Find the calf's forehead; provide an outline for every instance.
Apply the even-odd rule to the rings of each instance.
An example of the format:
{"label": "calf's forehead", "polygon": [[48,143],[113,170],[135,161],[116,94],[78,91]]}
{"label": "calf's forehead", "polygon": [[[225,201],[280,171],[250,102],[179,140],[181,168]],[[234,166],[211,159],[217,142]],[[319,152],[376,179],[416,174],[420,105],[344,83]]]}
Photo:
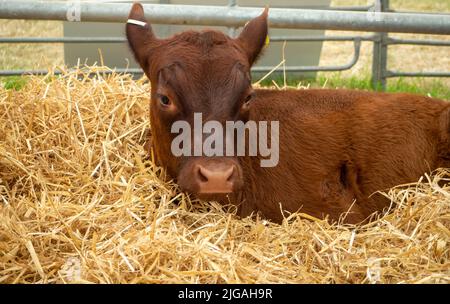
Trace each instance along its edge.
{"label": "calf's forehead", "polygon": [[[209,32],[197,33],[199,32],[189,32],[170,39],[161,44],[150,59],[153,65],[153,73],[164,67],[176,63],[192,74],[191,77],[195,77],[199,74],[206,76],[205,74],[211,74],[219,78],[231,70],[238,61],[242,68],[248,70],[248,60],[237,43],[224,36],[217,40],[210,37]],[[224,35],[221,33],[212,33],[215,35],[219,34]]]}
{"label": "calf's forehead", "polygon": [[181,56],[172,61],[169,61],[159,69],[156,86],[155,88],[162,87],[169,87],[181,98],[187,102],[191,102],[199,100],[203,103],[214,102],[224,98],[228,99],[248,88],[250,84],[250,76],[244,65],[239,61],[228,57],[223,60],[216,60],[206,57],[200,57],[195,60]]}

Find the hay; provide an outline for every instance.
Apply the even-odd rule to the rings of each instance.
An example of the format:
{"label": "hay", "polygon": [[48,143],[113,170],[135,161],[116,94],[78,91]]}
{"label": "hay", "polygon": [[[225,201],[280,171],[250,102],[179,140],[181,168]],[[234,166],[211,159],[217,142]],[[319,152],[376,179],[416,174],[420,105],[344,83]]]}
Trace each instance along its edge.
{"label": "hay", "polygon": [[[0,89],[0,283],[7,283],[99,283],[282,283],[399,283],[450,283],[450,202],[449,171],[441,170],[431,177],[425,176],[422,183],[391,190],[388,195],[393,199],[392,212],[363,227],[329,224],[325,221],[307,220],[303,214],[294,214],[278,225],[259,219],[239,219],[232,213],[234,208],[222,207],[218,203],[194,201],[179,191],[174,183],[164,181],[164,172],[147,160],[142,146],[148,124],[148,84],[144,80],[134,81],[127,75],[101,75],[102,68],[91,68],[98,76],[91,78],[68,71],[63,76],[30,77],[26,86],[20,91]],[[438,180],[447,182],[445,187],[439,186]]]}

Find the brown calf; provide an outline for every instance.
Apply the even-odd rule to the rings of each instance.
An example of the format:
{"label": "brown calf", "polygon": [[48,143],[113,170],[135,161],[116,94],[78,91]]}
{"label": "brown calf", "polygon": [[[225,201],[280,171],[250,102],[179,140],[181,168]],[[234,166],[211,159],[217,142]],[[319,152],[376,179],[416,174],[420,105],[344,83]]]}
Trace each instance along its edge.
{"label": "brown calf", "polygon": [[[145,19],[142,6],[134,3],[129,18],[146,23],[128,22],[126,29],[127,37],[133,53],[151,82],[151,99],[150,106],[152,145],[158,164],[164,167],[183,189],[201,198],[213,199],[238,205],[239,215],[246,216],[257,210],[267,218],[279,222],[283,217],[280,207],[290,212],[300,211],[318,217],[328,216],[334,221],[348,211],[345,221],[351,223],[363,221],[372,213],[381,210],[389,204],[388,200],[375,192],[400,184],[415,181],[423,174],[439,167],[450,167],[450,104],[444,101],[410,94],[391,94],[344,90],[252,90],[250,70],[264,45],[268,30],[267,23],[268,9],[247,24],[238,38],[233,39],[217,31],[184,32],[167,39],[157,39]],[[218,157],[175,157],[171,151],[171,143],[176,135],[171,133],[171,126],[176,121],[183,120],[192,125],[194,113],[202,113],[204,120],[227,121],[279,121],[279,164],[274,167],[260,167],[260,156]]]}

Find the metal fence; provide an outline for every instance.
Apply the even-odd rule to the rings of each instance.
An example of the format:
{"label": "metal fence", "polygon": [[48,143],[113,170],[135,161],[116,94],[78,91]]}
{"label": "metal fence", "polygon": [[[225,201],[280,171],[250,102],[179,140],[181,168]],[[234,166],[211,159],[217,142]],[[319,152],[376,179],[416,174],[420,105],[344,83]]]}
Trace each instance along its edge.
{"label": "metal fence", "polygon": [[[358,7],[332,8],[326,10],[312,9],[295,9],[271,8],[269,19],[270,27],[279,28],[345,30],[375,32],[370,34],[350,36],[279,37],[271,37],[271,41],[354,41],[354,55],[348,63],[340,66],[288,66],[286,72],[333,71],[340,71],[352,68],[359,60],[361,41],[373,41],[372,84],[375,88],[385,90],[387,77],[450,77],[450,72],[412,72],[392,71],[387,68],[388,46],[403,44],[439,46],[450,46],[450,41],[442,40],[424,40],[391,38],[387,33],[414,33],[450,35],[450,14],[431,14],[404,12],[395,12],[389,8],[389,0],[375,0],[373,5]],[[236,1],[230,0],[227,7],[182,5],[144,4],[146,15],[150,23],[167,24],[227,26],[231,35],[239,27],[258,15],[261,9],[236,6]],[[0,0],[0,19],[67,20],[71,17],[67,13],[73,11],[74,2],[53,2],[5,1]],[[71,21],[108,22],[126,22],[131,3],[102,3],[76,2],[79,20]],[[91,38],[87,37],[33,38],[28,37],[8,38],[0,38],[0,43],[116,43],[125,41],[124,37],[111,37]],[[28,74],[46,74],[47,70],[0,70],[0,76]],[[276,67],[265,66],[253,68],[258,72],[271,71]],[[116,69],[117,72],[142,73],[141,69]]]}

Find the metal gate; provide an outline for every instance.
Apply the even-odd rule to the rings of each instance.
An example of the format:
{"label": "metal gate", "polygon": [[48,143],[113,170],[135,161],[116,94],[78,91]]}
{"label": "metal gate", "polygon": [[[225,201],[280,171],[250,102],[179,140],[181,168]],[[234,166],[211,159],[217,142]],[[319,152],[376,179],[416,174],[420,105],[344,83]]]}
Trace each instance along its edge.
{"label": "metal gate", "polygon": [[[387,70],[388,46],[402,44],[439,46],[450,46],[450,41],[442,40],[423,40],[390,38],[388,32],[450,35],[450,14],[433,14],[402,12],[393,11],[389,7],[389,0],[376,0],[372,6],[333,8],[327,10],[273,8],[270,10],[269,23],[272,28],[345,30],[375,32],[370,34],[353,36],[271,37],[271,41],[352,41],[354,45],[354,55],[347,64],[340,66],[291,66],[286,68],[286,72],[327,71],[340,71],[352,68],[359,60],[361,41],[373,41],[372,80],[373,88],[385,90],[387,77],[450,77],[450,72],[407,72]],[[102,4],[76,1],[60,2],[10,1],[0,0],[0,18],[9,19],[20,19],[105,22],[125,22],[131,5],[127,3],[106,3]],[[250,19],[256,17],[261,9],[238,7],[235,1],[229,0],[229,5],[222,7],[184,5],[144,4],[146,16],[150,22],[158,24],[213,25],[229,27],[231,34],[238,27],[242,26]],[[0,43],[102,43],[125,42],[125,37],[106,37],[94,38],[84,37],[40,38],[21,37],[19,38],[0,38]],[[47,70],[0,70],[0,76],[31,74],[47,74]],[[264,66],[254,68],[253,71],[260,72],[270,71],[281,67]],[[116,69],[117,72],[142,73],[141,69]]]}

